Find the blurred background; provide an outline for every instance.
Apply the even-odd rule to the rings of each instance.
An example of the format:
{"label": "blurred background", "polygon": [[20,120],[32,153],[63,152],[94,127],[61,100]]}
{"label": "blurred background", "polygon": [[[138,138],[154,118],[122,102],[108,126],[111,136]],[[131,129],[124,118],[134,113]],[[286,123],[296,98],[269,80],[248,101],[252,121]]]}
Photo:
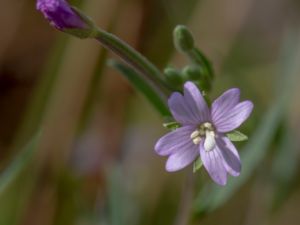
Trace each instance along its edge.
{"label": "blurred background", "polygon": [[236,225],[262,224],[266,225],[299,224],[300,192],[299,174],[300,94],[298,87],[300,76],[300,2],[296,0],[87,0],[70,1],[95,20],[99,26],[119,36],[148,58],[162,70],[168,64],[180,69],[187,63],[186,59],[174,50],[172,39],[172,31],[176,24],[186,24],[193,33],[198,47],[206,54],[213,64],[216,74],[211,95],[213,99],[230,87],[241,87],[242,99],[251,99],[256,104],[252,116],[240,129],[249,136],[249,141],[236,144],[240,150],[243,167],[241,177],[229,179],[227,187],[217,187],[210,179],[204,169],[193,174],[191,166],[180,172],[167,173],[164,168],[166,158],[156,155],[153,149],[156,140],[168,131],[162,127],[163,119],[159,114],[118,72],[107,66],[107,60],[114,57],[93,40],[79,40],[59,32],[50,26],[40,13],[35,11],[35,0],[2,0],[0,10],[0,163],[0,225],[207,225],[211,224]]}

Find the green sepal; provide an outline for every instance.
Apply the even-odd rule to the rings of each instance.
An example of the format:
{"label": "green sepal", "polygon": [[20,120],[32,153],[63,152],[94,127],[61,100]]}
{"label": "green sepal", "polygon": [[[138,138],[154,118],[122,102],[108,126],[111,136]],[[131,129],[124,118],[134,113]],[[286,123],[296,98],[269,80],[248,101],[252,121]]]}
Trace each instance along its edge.
{"label": "green sepal", "polygon": [[168,129],[171,130],[175,130],[180,127],[181,127],[180,123],[179,123],[176,121],[175,121],[173,117],[169,116],[165,116],[164,119],[163,126]]}
{"label": "green sepal", "polygon": [[86,27],[84,28],[78,28],[63,29],[62,31],[71,35],[77,37],[81,39],[92,38],[96,37],[97,32],[97,28],[95,24],[91,18],[87,16],[80,10],[75,7],[71,7],[71,8],[75,14],[76,13],[80,19],[84,22]]}
{"label": "green sepal", "polygon": [[227,136],[230,140],[235,142],[244,141],[248,140],[248,137],[244,134],[239,131],[235,130],[226,134]]}
{"label": "green sepal", "polygon": [[201,158],[199,157],[198,159],[194,161],[193,166],[193,173],[197,172],[198,170],[202,168],[203,164]]}
{"label": "green sepal", "polygon": [[180,124],[179,123],[175,121],[170,121],[172,122],[167,122],[163,123],[163,126],[168,129],[173,131],[174,130],[175,130],[180,127]]}

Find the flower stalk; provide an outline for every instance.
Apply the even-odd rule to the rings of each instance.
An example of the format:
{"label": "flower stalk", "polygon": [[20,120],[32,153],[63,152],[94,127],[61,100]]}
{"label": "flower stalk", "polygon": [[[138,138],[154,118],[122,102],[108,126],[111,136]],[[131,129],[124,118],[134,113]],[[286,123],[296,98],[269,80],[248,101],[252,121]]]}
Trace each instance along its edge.
{"label": "flower stalk", "polygon": [[138,73],[142,75],[147,81],[149,81],[156,90],[160,95],[162,97],[166,100],[171,91],[168,85],[161,79],[162,75],[160,71],[146,58],[126,43],[114,35],[99,28],[98,27],[94,33],[94,38],[100,42],[104,47],[110,50],[120,57],[124,61]]}
{"label": "flower stalk", "polygon": [[[199,50],[195,45],[195,41],[191,32],[186,26],[182,25],[178,25],[174,30],[173,34],[174,42],[176,49],[180,52],[186,55],[189,60],[190,60],[194,67],[199,69],[198,74],[197,73],[198,78],[188,76],[186,80],[193,80],[201,90],[207,92],[211,90],[212,82],[214,75],[213,70],[209,61]],[[183,71],[183,75],[184,74],[188,71]]]}
{"label": "flower stalk", "polygon": [[37,9],[41,11],[52,26],[59,30],[79,38],[93,38],[97,40],[107,49],[113,52],[117,55],[133,69],[144,79],[148,81],[154,89],[158,92],[162,99],[166,102],[168,96],[171,92],[171,90],[167,83],[162,78],[163,76],[158,68],[154,66],[151,62],[126,43],[114,35],[97,27],[93,20],[78,9],[69,5],[67,1],[63,0],[37,0]]}

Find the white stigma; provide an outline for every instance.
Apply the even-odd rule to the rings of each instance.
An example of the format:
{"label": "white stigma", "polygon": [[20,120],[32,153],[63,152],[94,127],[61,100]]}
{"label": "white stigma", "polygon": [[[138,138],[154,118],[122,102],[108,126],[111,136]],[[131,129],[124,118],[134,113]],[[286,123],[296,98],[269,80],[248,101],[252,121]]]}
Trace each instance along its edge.
{"label": "white stigma", "polygon": [[204,143],[204,148],[206,152],[207,150],[207,152],[212,150],[215,146],[216,144],[215,137],[215,133],[212,131],[210,131],[206,130],[206,137]]}

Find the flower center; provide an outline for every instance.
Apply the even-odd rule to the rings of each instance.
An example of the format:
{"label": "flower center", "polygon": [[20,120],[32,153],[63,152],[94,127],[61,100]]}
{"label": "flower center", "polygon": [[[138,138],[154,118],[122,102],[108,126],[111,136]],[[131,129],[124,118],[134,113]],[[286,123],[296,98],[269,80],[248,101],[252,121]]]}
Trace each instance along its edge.
{"label": "flower center", "polygon": [[204,148],[206,151],[210,151],[215,147],[216,143],[215,139],[216,133],[215,135],[215,130],[212,124],[208,122],[201,124],[195,131],[194,130],[190,136],[190,137],[195,145],[198,145],[201,141],[203,137],[204,139]]}

